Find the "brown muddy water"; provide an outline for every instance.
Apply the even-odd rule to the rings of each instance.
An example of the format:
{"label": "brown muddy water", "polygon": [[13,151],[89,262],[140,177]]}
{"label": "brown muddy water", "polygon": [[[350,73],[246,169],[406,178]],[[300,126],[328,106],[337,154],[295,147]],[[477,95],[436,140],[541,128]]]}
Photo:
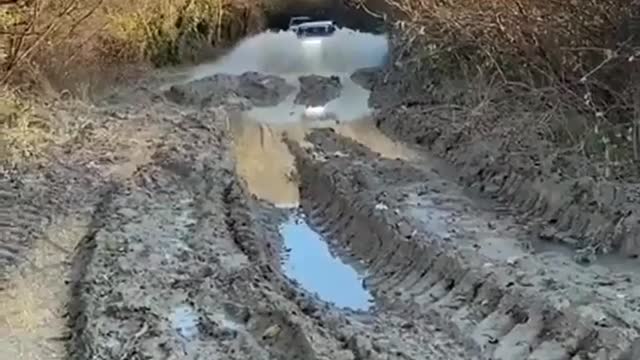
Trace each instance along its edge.
{"label": "brown muddy water", "polygon": [[[304,139],[305,135],[314,128],[299,123],[288,125],[268,125],[245,119],[232,125],[236,158],[236,168],[238,173],[246,182],[251,192],[259,198],[280,207],[297,207],[299,202],[298,184],[296,182],[294,159],[283,139],[285,136],[290,139],[296,140],[304,146],[310,146]],[[401,144],[393,141],[380,132],[368,119],[338,124],[329,122],[323,126],[332,128],[339,134],[364,145],[378,153],[383,157],[395,159],[410,159],[413,155],[412,150]]]}

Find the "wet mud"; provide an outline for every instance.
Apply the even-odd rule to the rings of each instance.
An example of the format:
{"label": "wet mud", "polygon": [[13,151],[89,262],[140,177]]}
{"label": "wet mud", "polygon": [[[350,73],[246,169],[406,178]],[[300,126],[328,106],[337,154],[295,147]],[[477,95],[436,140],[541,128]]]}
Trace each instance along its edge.
{"label": "wet mud", "polygon": [[340,134],[366,146],[385,157],[390,158],[409,159],[415,155],[411,149],[400,143],[392,141],[376,129],[371,119],[363,119],[352,122],[337,123],[328,121],[321,121],[317,123],[301,123],[290,125],[274,125],[259,123],[247,118],[241,118],[231,124],[231,131],[233,135],[233,143],[236,173],[246,184],[249,191],[259,199],[270,203],[278,207],[289,208],[296,208],[299,204],[299,194],[297,174],[294,158],[284,140],[285,138],[294,139],[303,146],[313,146],[305,140],[306,134],[318,127],[331,128]]}
{"label": "wet mud", "polygon": [[327,130],[317,130],[306,139],[314,145],[313,149],[304,149],[291,142],[300,172],[302,205],[310,220],[320,232],[339,239],[332,245],[367,274],[365,282],[382,309],[413,320],[416,327],[436,324],[452,338],[464,344],[465,358],[522,359],[626,359],[637,334],[638,311],[633,305],[639,295],[636,274],[614,273],[603,267],[582,268],[570,258],[557,254],[537,256],[529,250],[528,235],[508,217],[496,218],[495,213],[485,213],[464,195],[461,187],[443,178],[430,164],[403,162],[383,159],[364,147]]}
{"label": "wet mud", "polygon": [[342,90],[342,84],[338,76],[325,77],[316,75],[308,75],[299,77],[300,89],[293,103],[314,107],[326,105],[330,101],[339,98]]}
{"label": "wet mud", "polygon": [[227,105],[232,105],[233,102],[243,102],[252,106],[275,106],[284,100],[295,88],[284,79],[276,76],[262,74],[255,72],[246,72],[240,75],[217,74],[190,82],[186,84],[177,84],[170,87],[166,92],[167,98],[184,105],[198,105],[203,107]]}
{"label": "wet mud", "polygon": [[370,91],[373,90],[376,83],[382,72],[382,69],[379,67],[369,67],[356,70],[350,77],[351,80],[363,88]]}
{"label": "wet mud", "polygon": [[[638,235],[640,189],[637,184],[601,179],[590,170],[593,166],[585,159],[558,155],[557,149],[550,148],[534,136],[514,136],[536,132],[532,127],[535,121],[524,116],[522,121],[512,121],[507,114],[495,115],[505,117],[496,123],[494,114],[487,114],[488,123],[483,123],[462,109],[466,106],[474,107],[479,104],[465,104],[465,93],[475,91],[469,82],[462,79],[443,79],[430,73],[428,68],[416,63],[408,63],[404,66],[395,66],[423,51],[422,44],[409,44],[410,38],[397,33],[391,40],[390,61],[377,81],[369,101],[370,105],[378,109],[377,125],[383,132],[396,140],[421,146],[432,154],[445,160],[456,168],[457,175],[463,183],[490,198],[499,199],[502,203],[520,214],[522,221],[534,225],[536,235],[550,242],[561,244],[575,250],[578,258],[584,253],[590,253],[589,258],[615,253],[628,258],[637,258],[640,251]],[[510,122],[510,126],[495,126],[501,121]]]}

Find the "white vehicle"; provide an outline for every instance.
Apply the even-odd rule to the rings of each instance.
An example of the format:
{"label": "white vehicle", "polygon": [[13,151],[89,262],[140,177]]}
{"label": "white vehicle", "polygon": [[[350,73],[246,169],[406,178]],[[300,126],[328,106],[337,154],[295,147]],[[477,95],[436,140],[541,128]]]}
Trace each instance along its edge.
{"label": "white vehicle", "polygon": [[337,29],[337,24],[333,21],[313,21],[311,22],[305,22],[298,25],[295,30],[298,38],[303,39],[320,39],[324,37],[328,37],[332,35]]}

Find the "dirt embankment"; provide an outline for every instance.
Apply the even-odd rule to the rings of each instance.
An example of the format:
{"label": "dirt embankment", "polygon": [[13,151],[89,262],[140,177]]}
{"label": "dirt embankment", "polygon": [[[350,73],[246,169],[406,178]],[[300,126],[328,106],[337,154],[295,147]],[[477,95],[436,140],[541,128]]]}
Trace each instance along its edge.
{"label": "dirt embankment", "polygon": [[294,99],[294,103],[313,107],[318,106],[323,106],[332,100],[336,99],[339,97],[343,87],[338,76],[327,77],[315,75],[307,75],[299,78],[300,86],[300,90]]}
{"label": "dirt embankment", "polygon": [[[640,187],[633,183],[606,179],[601,176],[603,169],[575,148],[562,149],[538,135],[548,129],[541,125],[549,115],[535,104],[524,101],[515,93],[506,93],[482,80],[451,76],[442,76],[441,72],[430,71],[429,65],[417,60],[427,51],[426,45],[409,34],[396,33],[392,38],[391,60],[385,71],[378,76],[370,101],[379,111],[377,118],[378,127],[394,138],[420,145],[457,166],[461,181],[488,196],[499,199],[519,211],[539,236],[554,242],[560,242],[583,251],[602,254],[617,252],[632,257],[640,256]],[[551,118],[549,126],[558,126],[562,121]]]}

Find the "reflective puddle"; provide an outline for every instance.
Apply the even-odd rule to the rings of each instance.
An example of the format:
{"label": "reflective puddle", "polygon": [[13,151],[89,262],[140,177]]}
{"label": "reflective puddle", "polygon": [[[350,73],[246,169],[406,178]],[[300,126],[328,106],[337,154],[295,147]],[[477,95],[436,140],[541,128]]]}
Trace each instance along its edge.
{"label": "reflective puddle", "polygon": [[370,293],[363,287],[362,279],[353,268],[332,255],[327,244],[322,237],[309,227],[302,214],[294,214],[284,223],[280,225],[280,232],[284,240],[288,254],[284,258],[284,271],[288,277],[295,280],[308,291],[317,294],[322,300],[333,303],[337,306],[357,310],[368,310],[372,305],[373,299]]}
{"label": "reflective puddle", "polygon": [[335,122],[325,121],[308,126],[308,124],[294,123],[278,126],[259,123],[245,118],[240,121],[231,124],[233,133],[236,161],[236,171],[246,182],[249,190],[260,199],[267,201],[279,207],[290,208],[297,208],[299,199],[298,186],[295,179],[295,164],[294,159],[283,139],[285,132],[289,139],[294,140],[304,146],[312,146],[304,140],[307,133],[314,128],[323,127],[331,127],[339,134],[362,144],[386,158],[394,158],[409,159],[414,156],[413,152],[407,147],[388,138],[377,129],[368,121],[363,120],[343,123],[336,126]]}
{"label": "reflective puddle", "polygon": [[295,172],[294,159],[287,146],[282,140],[282,134],[265,125],[247,121],[232,124],[236,162],[236,171],[245,181],[250,191],[259,198],[281,207],[297,207],[299,197],[298,186],[292,177]]}
{"label": "reflective puddle", "polygon": [[172,325],[174,329],[179,335],[181,337],[186,340],[190,340],[197,336],[198,332],[198,316],[190,306],[184,305],[175,309],[172,315]]}

